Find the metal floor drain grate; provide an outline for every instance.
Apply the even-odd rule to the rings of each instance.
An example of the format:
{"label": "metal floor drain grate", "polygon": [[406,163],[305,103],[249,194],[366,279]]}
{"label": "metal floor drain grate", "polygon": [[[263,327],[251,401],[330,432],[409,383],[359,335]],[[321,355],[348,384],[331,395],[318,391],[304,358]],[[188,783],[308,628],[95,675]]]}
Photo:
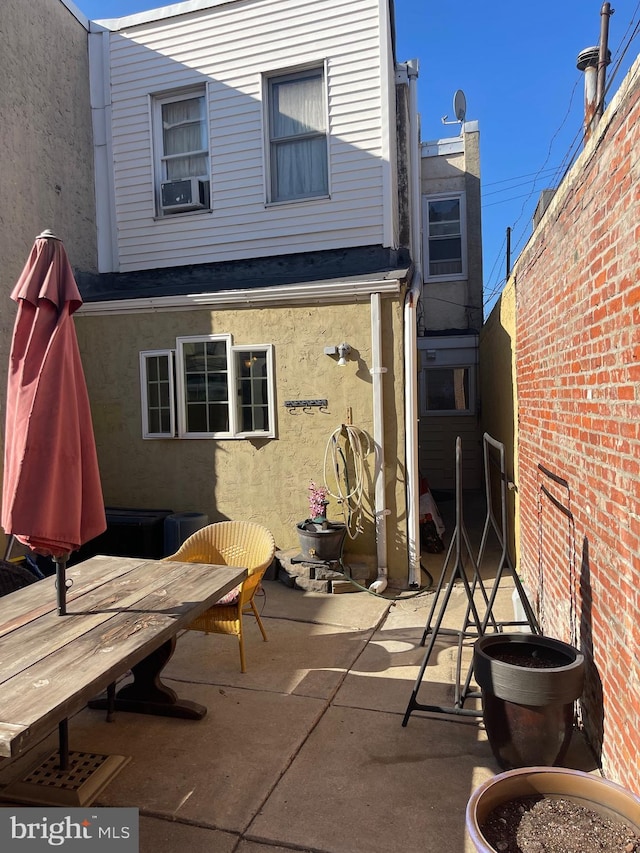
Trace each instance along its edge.
{"label": "metal floor drain grate", "polygon": [[22,781],[29,784],[36,784],[67,789],[78,789],[91,778],[92,774],[99,770],[109,756],[97,754],[71,751],[69,755],[69,767],[66,771],[59,768],[59,757],[57,753],[51,755],[24,777]]}
{"label": "metal floor drain grate", "polygon": [[56,751],[36,764],[23,776],[10,782],[0,793],[0,799],[9,800],[16,802],[61,806],[84,806],[91,803],[122,768],[130,761],[130,757],[118,755],[108,755],[70,751],[69,756],[69,766],[67,770],[61,770],[59,766],[59,753]]}

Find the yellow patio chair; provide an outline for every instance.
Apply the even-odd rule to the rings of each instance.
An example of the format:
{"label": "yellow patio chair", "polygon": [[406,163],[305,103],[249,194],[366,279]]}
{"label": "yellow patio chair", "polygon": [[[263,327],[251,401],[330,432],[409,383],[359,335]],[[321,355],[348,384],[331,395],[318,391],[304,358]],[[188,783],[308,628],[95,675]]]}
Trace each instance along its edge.
{"label": "yellow patio chair", "polygon": [[243,583],[227,594],[189,625],[187,629],[209,633],[233,634],[239,638],[241,673],[246,671],[243,631],[243,615],[252,613],[256,619],[264,640],[267,641],[266,633],[253,599],[266,570],[273,561],[276,547],[273,536],[268,529],[256,523],[239,521],[225,521],[208,525],[188,537],[177,552],[165,559],[171,561],[179,561],[238,566],[248,569],[248,576]]}

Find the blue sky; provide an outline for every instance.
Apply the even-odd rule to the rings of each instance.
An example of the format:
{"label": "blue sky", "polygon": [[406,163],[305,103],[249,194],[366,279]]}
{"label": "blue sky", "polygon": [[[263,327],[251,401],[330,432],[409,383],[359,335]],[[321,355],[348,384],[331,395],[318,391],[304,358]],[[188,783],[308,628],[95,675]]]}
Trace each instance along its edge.
{"label": "blue sky", "polygon": [[[581,149],[584,91],[583,75],[576,67],[576,59],[582,49],[599,43],[601,0],[561,0],[554,4],[497,0],[487,4],[472,0],[396,0],[397,60],[419,59],[420,73],[418,85],[423,141],[458,135],[458,125],[443,125],[442,116],[453,118],[453,95],[458,88],[465,92],[468,120],[479,120],[483,203],[483,262],[486,313],[490,310],[505,280],[506,227],[511,227],[512,263],[531,234],[531,219],[541,191],[558,183]],[[606,97],[609,102],[640,50],[640,0],[613,0],[608,34],[612,60],[607,72],[611,87]],[[91,19],[119,17],[167,4],[151,0],[74,0],[76,6]]]}

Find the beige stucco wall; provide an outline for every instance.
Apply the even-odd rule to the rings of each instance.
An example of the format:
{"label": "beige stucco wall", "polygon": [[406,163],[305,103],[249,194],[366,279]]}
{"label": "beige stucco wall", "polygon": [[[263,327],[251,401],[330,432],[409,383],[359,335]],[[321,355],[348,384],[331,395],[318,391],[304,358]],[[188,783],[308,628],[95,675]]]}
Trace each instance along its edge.
{"label": "beige stucco wall", "polygon": [[[252,310],[206,310],[98,317],[79,315],[76,322],[81,348],[95,356],[84,361],[92,407],[106,505],[204,512],[213,521],[229,518],[253,520],[268,525],[281,549],[298,547],[295,524],[308,516],[307,490],[311,479],[322,484],[325,448],[332,433],[352,414],[353,424],[372,437],[373,429],[370,308],[368,301],[358,304],[299,307],[268,307]],[[255,440],[142,440],[141,433],[139,351],[175,346],[175,336],[230,332],[234,345],[272,343],[275,350],[277,438]],[[390,579],[399,586],[407,584],[406,519],[404,492],[404,431],[402,423],[402,308],[398,299],[383,299],[384,349],[382,363],[389,370],[384,376],[386,423],[386,498],[390,511],[388,545]],[[373,517],[373,452],[366,457],[365,533],[346,547],[346,552],[376,568]],[[338,368],[336,360],[324,354],[324,347],[346,341],[353,348],[347,366]],[[328,410],[290,411],[283,406],[286,400],[328,399]],[[341,520],[335,500],[330,503],[329,518]]]}
{"label": "beige stucco wall", "polygon": [[[517,391],[515,367],[515,348],[516,292],[515,279],[511,278],[506,284],[502,293],[480,333],[480,355],[481,429],[495,439],[504,444],[507,479],[517,487],[507,490],[507,501],[510,553],[516,564],[518,551],[518,505],[517,494],[518,472],[517,445]],[[500,510],[500,495],[494,491],[493,497],[496,511]]]}
{"label": "beige stucco wall", "polygon": [[[35,237],[46,228],[51,228],[64,242],[73,267],[95,270],[96,256],[91,121],[86,29],[59,0],[40,0],[36,3],[27,3],[22,0],[3,0],[0,4],[0,30],[2,37],[0,56],[0,211],[0,367],[0,428],[4,444],[4,410],[6,395],[6,372],[16,305],[8,298],[30,252]],[[0,544],[4,554],[4,540]]]}

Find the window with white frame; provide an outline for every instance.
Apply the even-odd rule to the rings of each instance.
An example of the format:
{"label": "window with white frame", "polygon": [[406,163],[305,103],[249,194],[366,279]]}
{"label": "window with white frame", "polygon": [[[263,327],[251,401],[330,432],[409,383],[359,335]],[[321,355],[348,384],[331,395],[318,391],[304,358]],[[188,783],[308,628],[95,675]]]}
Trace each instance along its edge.
{"label": "window with white frame", "polygon": [[327,125],[324,66],[294,72],[268,76],[266,80],[268,138],[269,202],[291,201],[329,195]]}
{"label": "window with white frame", "polygon": [[175,362],[175,384],[172,350],[144,351],[140,356],[144,438],[235,438],[275,436],[275,413],[272,345],[264,344],[233,347],[231,335],[182,336],[176,339]]}
{"label": "window with white frame", "polygon": [[162,350],[140,352],[140,372],[142,399],[142,420],[143,438],[162,438],[173,437],[175,433],[175,401],[173,355],[172,351]]}
{"label": "window with white frame", "polygon": [[476,335],[444,336],[434,338],[418,338],[418,345],[420,360],[420,415],[476,415],[476,393],[478,354],[478,340]]}
{"label": "window with white frame", "polygon": [[465,197],[463,193],[452,195],[427,196],[423,198],[425,279],[458,279],[466,277],[466,226]]}
{"label": "window with white frame", "polygon": [[209,153],[206,101],[206,90],[203,85],[194,88],[152,97],[155,163],[157,182],[158,214],[164,216],[210,208]]}

